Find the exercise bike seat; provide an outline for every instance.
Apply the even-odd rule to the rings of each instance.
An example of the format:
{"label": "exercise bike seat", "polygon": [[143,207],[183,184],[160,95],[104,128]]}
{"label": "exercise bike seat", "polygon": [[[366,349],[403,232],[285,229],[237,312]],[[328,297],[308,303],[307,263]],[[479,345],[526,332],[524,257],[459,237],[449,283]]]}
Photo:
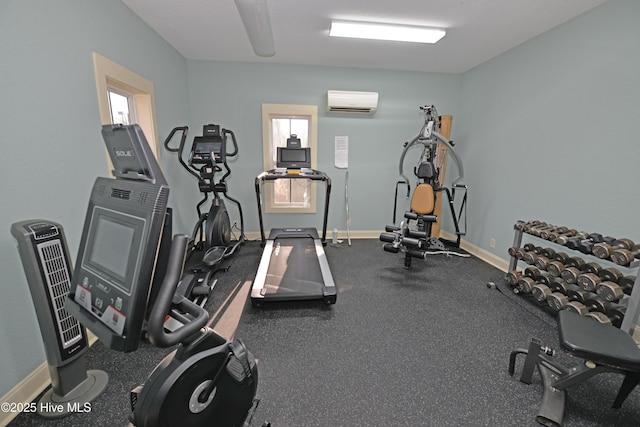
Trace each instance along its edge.
{"label": "exercise bike seat", "polygon": [[215,246],[208,249],[205,253],[203,257],[202,261],[205,265],[212,266],[218,264],[224,257],[226,253],[227,248],[224,246]]}
{"label": "exercise bike seat", "polygon": [[593,320],[567,310],[561,310],[558,314],[558,327],[560,345],[572,355],[600,364],[633,372],[640,372],[640,349],[631,335],[617,328]]}

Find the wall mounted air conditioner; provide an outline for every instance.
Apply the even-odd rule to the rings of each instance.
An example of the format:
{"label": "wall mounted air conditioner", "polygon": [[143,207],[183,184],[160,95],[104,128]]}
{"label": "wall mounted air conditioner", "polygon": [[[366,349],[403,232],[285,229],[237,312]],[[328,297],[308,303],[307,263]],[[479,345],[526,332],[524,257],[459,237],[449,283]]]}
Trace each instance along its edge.
{"label": "wall mounted air conditioner", "polygon": [[378,92],[372,92],[344,91],[332,90],[327,91],[327,111],[332,112],[354,113],[367,114],[372,114],[376,112],[378,101]]}

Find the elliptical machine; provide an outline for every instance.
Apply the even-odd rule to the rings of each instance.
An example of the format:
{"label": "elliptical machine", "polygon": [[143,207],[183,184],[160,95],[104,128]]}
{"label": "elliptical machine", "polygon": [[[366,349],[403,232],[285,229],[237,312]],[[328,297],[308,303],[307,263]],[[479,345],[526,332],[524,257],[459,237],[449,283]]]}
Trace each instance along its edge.
{"label": "elliptical machine", "polygon": [[[466,214],[467,186],[462,183],[464,176],[463,165],[453,149],[454,143],[440,134],[440,118],[434,105],[420,106],[425,116],[424,124],[419,133],[411,140],[404,143],[404,148],[399,161],[399,174],[403,179],[396,183],[393,217],[393,225],[386,225],[384,233],[381,233],[379,239],[384,242],[383,250],[393,253],[403,252],[405,256],[404,268],[410,268],[412,258],[425,258],[430,254],[441,253],[465,256],[447,249],[442,239],[431,237],[432,224],[438,221],[438,216],[434,214],[436,198],[438,194],[446,194],[455,229],[456,241],[446,241],[451,246],[459,248],[461,236],[466,235]],[[451,184],[451,190],[440,183],[440,171],[444,165],[445,157],[439,156],[438,145],[443,145],[456,163],[459,175]],[[418,162],[413,171],[419,181],[412,195],[410,182],[404,171],[405,156],[411,148],[419,145],[423,147]],[[404,219],[399,226],[395,225],[398,200],[398,191],[401,184],[407,187],[406,198],[411,198],[409,211],[404,213]],[[454,204],[456,191],[463,192],[461,204],[457,213]],[[464,214],[465,229],[461,232],[460,223]],[[410,222],[415,220],[415,226]]]}
{"label": "elliptical machine", "polygon": [[[189,241],[188,250],[188,265],[176,292],[189,296],[200,306],[204,306],[216,283],[210,279],[216,271],[229,269],[221,264],[224,260],[234,254],[236,250],[245,240],[243,214],[241,204],[235,199],[229,196],[226,178],[232,173],[226,159],[238,155],[238,145],[234,133],[215,124],[203,125],[203,135],[194,137],[186,162],[184,158],[184,149],[188,131],[188,126],[174,128],[164,142],[164,146],[168,151],[178,153],[178,160],[185,170],[198,180],[198,187],[203,197],[196,207],[198,218]],[[232,229],[228,211],[222,196],[236,205],[239,216],[239,239],[232,241]],[[177,132],[181,132],[180,142],[178,148],[172,148],[169,144]],[[213,196],[209,210],[203,213],[202,208],[209,198],[209,193]],[[223,171],[220,165],[224,166],[224,173],[216,183],[215,174]],[[232,140],[233,151],[227,151],[227,141]]]}

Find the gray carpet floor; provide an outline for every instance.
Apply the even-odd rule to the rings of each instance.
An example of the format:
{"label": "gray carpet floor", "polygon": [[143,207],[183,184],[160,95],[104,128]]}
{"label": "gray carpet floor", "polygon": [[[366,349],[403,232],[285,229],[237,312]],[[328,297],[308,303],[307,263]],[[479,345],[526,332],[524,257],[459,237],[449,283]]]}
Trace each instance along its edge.
{"label": "gray carpet floor", "polygon": [[[248,300],[243,303],[243,313],[235,335],[242,339],[258,360],[259,372],[258,397],[261,401],[252,423],[258,426],[267,419],[274,427],[397,426],[537,426],[535,419],[542,394],[539,375],[535,375],[533,384],[527,385],[518,381],[522,358],[516,368],[516,377],[511,377],[507,371],[509,354],[515,347],[527,347],[532,336],[541,339],[545,344],[559,348],[554,316],[510,292],[503,283],[500,271],[475,258],[435,255],[424,260],[414,260],[412,269],[404,270],[402,256],[384,252],[377,240],[353,240],[353,245],[327,246],[326,253],[338,290],[337,304],[328,306],[321,302],[290,302],[266,304],[264,308],[252,308]],[[135,353],[121,354],[108,350],[98,343],[87,354],[89,368],[105,370],[111,378],[106,393],[92,404],[91,412],[58,420],[46,421],[32,414],[21,414],[9,426],[125,426],[127,421],[129,391],[142,382],[168,350],[155,348],[144,342]],[[610,408],[623,378],[619,375],[605,374],[592,378],[568,391],[564,426],[640,426],[640,392],[634,391],[619,411]],[[207,307],[213,314],[236,285],[253,279],[261,253],[259,242],[248,242],[241,248],[228,272],[218,274],[219,282]],[[560,353],[559,359],[571,366],[578,361]],[[486,286],[490,280],[498,285],[495,290]]]}

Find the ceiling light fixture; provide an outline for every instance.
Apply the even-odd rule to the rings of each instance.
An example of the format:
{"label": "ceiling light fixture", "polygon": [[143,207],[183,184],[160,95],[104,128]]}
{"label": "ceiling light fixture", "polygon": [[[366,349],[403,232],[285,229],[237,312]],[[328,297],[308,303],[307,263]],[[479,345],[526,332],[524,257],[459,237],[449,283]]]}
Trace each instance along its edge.
{"label": "ceiling light fixture", "polygon": [[234,0],[246,32],[255,54],[263,57],[270,57],[275,55],[275,49],[272,31],[267,4],[267,0]]}
{"label": "ceiling light fixture", "polygon": [[428,43],[433,44],[445,36],[446,30],[425,27],[389,24],[361,22],[332,21],[329,35],[335,37],[359,38],[366,39],[397,41],[420,43]]}

